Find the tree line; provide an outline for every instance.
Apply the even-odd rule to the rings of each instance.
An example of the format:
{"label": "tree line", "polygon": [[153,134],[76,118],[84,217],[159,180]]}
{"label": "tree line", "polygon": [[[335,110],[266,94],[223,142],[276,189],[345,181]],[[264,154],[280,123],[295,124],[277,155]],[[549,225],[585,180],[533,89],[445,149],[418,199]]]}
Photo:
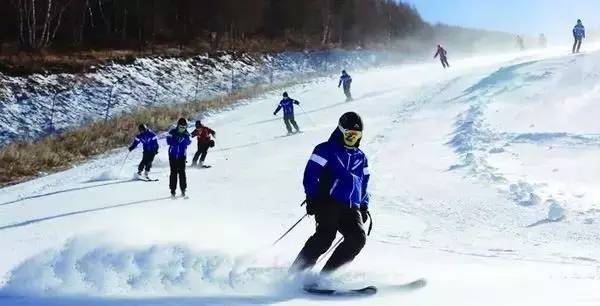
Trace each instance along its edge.
{"label": "tree line", "polygon": [[104,48],[148,49],[160,45],[199,49],[225,49],[248,45],[252,42],[268,42],[286,48],[315,48],[336,46],[357,47],[390,42],[421,31],[428,26],[421,18],[413,6],[394,0],[3,0],[0,16],[0,45],[10,45],[21,51],[35,52],[47,49],[71,51]]}

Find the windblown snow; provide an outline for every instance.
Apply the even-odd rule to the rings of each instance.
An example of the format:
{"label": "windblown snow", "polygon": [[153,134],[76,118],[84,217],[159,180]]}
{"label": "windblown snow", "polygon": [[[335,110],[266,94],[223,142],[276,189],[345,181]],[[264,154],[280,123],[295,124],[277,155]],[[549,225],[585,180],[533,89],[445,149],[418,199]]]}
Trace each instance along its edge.
{"label": "windblown snow", "polygon": [[[204,118],[204,123],[217,131],[217,146],[209,152],[207,161],[212,169],[188,169],[189,199],[169,199],[167,150],[163,138],[153,172],[159,182],[143,182],[130,180],[142,153],[136,150],[120,169],[126,150],[118,150],[67,171],[3,189],[0,195],[0,304],[5,305],[419,305],[598,305],[600,301],[600,190],[600,127],[596,123],[600,113],[600,51],[572,55],[559,49],[450,60],[452,67],[444,71],[437,62],[351,72],[355,101],[345,102],[334,75],[286,90],[301,103],[296,118],[304,133],[286,138],[283,122],[271,115],[280,95],[279,91],[248,101],[237,108]],[[310,297],[300,291],[302,281],[287,275],[288,266],[314,229],[314,219],[307,219],[276,246],[270,244],[303,215],[302,172],[313,147],[328,137],[341,114],[350,110],[359,112],[366,124],[362,146],[370,161],[372,177],[370,188],[374,229],[363,252],[348,266],[327,280],[332,286],[395,285],[426,277],[426,287],[408,292],[383,291],[367,299],[341,299]]]}

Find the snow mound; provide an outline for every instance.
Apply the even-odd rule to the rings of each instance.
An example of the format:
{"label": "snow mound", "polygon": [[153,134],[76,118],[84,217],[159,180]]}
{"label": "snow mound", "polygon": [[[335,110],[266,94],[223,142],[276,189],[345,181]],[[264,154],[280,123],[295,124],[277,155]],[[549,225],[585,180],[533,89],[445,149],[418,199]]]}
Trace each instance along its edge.
{"label": "snow mound", "polygon": [[564,213],[565,211],[561,204],[557,201],[553,199],[548,199],[550,200],[545,201],[549,208],[548,209],[548,220],[551,221],[558,221],[564,218]]}
{"label": "snow mound", "polygon": [[120,171],[119,170],[114,168],[109,168],[111,169],[106,170],[95,176],[91,177],[88,181],[89,182],[101,182],[124,179],[123,178],[123,176],[119,173]]}
{"label": "snow mound", "polygon": [[533,186],[532,185],[522,181],[518,182],[520,183],[515,183],[510,185],[509,189],[510,193],[510,197],[518,204],[524,206],[531,206],[536,205],[541,203],[540,197],[536,194]]}
{"label": "snow mound", "polygon": [[196,251],[182,245],[159,245],[146,248],[128,249],[105,244],[100,245],[80,240],[72,240],[61,250],[48,251],[27,260],[12,271],[10,279],[0,293],[6,295],[59,296],[64,295],[119,296],[192,296],[223,294],[263,294],[276,292],[283,293],[289,288],[300,288],[291,284],[295,281],[287,279],[287,268],[270,267],[258,268],[245,268],[241,266],[242,260],[213,251]]}

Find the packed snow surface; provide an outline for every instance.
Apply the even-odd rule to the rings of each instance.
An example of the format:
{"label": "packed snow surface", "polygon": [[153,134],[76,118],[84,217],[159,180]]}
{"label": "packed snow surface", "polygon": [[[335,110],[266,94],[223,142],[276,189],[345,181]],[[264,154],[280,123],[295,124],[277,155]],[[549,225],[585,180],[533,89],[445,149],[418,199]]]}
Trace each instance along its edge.
{"label": "packed snow surface", "polygon": [[[209,152],[210,169],[187,169],[190,199],[169,199],[168,162],[164,138],[152,174],[159,182],[142,182],[131,179],[142,153],[136,149],[121,167],[127,150],[118,150],[69,170],[3,189],[0,194],[0,305],[419,305],[424,306],[463,305],[600,305],[600,126],[600,51],[576,55],[550,50],[489,56],[451,61],[452,68],[444,71],[437,62],[351,72],[355,101],[345,102],[334,75],[286,90],[301,103],[295,114],[303,133],[286,138],[282,118],[271,115],[281,93],[271,93],[248,101],[237,108],[204,118],[204,123],[217,131],[216,147]],[[402,284],[421,278],[427,279],[427,287],[410,291],[383,290],[370,298],[325,298],[305,295],[300,289],[303,280],[287,275],[287,268],[314,229],[314,218],[307,218],[275,247],[272,242],[304,214],[302,180],[303,169],[314,146],[329,137],[341,113],[352,110],[361,114],[366,125],[361,146],[369,158],[372,176],[370,187],[374,229],[363,251],[352,264],[323,281],[333,287],[382,286]]]}

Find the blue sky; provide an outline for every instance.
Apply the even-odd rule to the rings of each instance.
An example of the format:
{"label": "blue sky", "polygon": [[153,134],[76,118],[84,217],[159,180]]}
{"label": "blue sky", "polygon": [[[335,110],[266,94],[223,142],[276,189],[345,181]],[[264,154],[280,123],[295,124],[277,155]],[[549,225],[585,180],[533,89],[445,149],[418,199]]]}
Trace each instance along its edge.
{"label": "blue sky", "polygon": [[582,19],[587,28],[596,27],[600,24],[600,0],[470,0],[403,0],[402,2],[413,4],[425,20],[434,23],[440,22],[455,25],[478,28],[503,31],[522,34],[535,34],[544,33],[548,36],[555,39],[571,39],[571,29],[578,18]]}

